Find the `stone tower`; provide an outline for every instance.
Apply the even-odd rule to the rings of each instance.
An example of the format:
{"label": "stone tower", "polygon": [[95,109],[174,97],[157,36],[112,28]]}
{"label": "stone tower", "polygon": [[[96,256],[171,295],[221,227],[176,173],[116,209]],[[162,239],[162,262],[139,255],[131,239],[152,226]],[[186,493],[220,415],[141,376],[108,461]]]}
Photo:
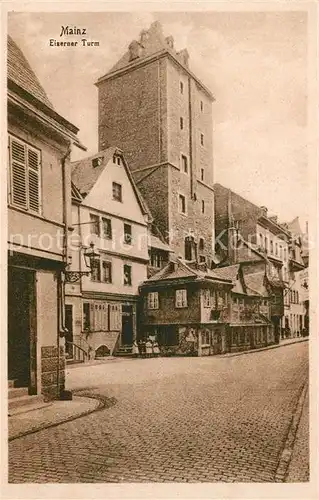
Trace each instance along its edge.
{"label": "stone tower", "polygon": [[135,180],[151,211],[158,226],[176,254],[188,260],[197,259],[210,265],[212,254],[214,250],[214,221],[212,104],[214,99],[211,93],[189,69],[189,55],[186,49],[176,52],[172,36],[164,37],[160,23],[155,21],[147,31],[143,29],[138,39],[129,44],[128,50],[109,72],[97,81],[99,105],[99,150],[104,149],[111,145],[116,145],[124,151]]}

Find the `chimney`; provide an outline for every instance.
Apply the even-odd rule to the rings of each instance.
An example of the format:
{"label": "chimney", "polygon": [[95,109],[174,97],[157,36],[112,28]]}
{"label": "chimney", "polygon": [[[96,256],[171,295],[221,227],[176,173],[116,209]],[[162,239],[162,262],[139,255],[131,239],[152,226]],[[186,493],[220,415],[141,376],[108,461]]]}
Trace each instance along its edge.
{"label": "chimney", "polygon": [[146,30],[142,30],[140,34],[140,42],[141,46],[145,47],[144,46],[146,41],[147,41],[148,37],[148,31]]}
{"label": "chimney", "polygon": [[187,67],[188,67],[189,63],[189,54],[187,50],[188,49],[182,49],[177,55],[179,56],[183,64]]}
{"label": "chimney", "polygon": [[169,35],[171,36],[167,36],[165,39],[166,42],[168,46],[172,49],[174,49],[174,40],[173,36]]}
{"label": "chimney", "polygon": [[160,22],[159,21],[155,21],[151,24],[150,29],[150,30],[159,33],[157,34],[162,34],[162,26]]}
{"label": "chimney", "polygon": [[262,216],[267,217],[268,212],[268,208],[264,206],[261,206],[260,208],[262,211]]}
{"label": "chimney", "polygon": [[140,44],[135,40],[131,42],[129,46],[129,61],[131,61],[140,57],[142,48]]}

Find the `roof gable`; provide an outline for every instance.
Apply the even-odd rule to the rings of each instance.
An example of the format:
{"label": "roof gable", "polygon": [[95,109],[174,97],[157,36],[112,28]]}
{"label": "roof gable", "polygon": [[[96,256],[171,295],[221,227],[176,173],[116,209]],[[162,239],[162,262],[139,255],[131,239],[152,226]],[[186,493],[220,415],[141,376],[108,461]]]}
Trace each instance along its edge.
{"label": "roof gable", "polygon": [[[102,212],[113,214],[119,217],[138,222],[144,225],[148,221],[145,216],[149,216],[148,210],[140,193],[137,189],[130,171],[125,160],[123,153],[119,148],[111,147],[92,156],[73,163],[71,176],[73,183],[79,191],[84,200],[83,204]],[[121,184],[122,193],[122,202],[118,201],[113,198],[113,183]]]}

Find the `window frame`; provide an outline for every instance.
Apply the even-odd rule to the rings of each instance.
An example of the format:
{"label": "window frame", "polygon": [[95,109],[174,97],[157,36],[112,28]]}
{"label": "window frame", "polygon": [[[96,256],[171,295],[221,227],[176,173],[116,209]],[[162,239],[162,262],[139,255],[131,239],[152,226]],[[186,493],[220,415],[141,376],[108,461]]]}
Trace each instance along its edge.
{"label": "window frame", "polygon": [[[123,195],[122,184],[118,183],[114,181],[112,183],[112,198],[114,201],[121,202],[122,204],[123,200]],[[115,196],[114,192],[118,187],[119,189],[120,196],[119,197]]]}
{"label": "window frame", "polygon": [[[102,266],[101,273],[101,282],[105,283],[112,284],[112,261],[106,259],[102,259],[101,262],[101,268]],[[108,267],[109,269],[109,276],[110,276],[109,280],[106,280],[105,277],[104,272],[105,274],[105,268]],[[105,266],[106,265],[108,266]]]}
{"label": "window frame", "polygon": [[[96,214],[92,213],[89,214],[90,218],[90,234],[93,235],[100,237],[101,237],[100,216]],[[93,231],[92,230],[94,226],[93,226],[94,224],[97,229],[97,232]],[[95,219],[93,222],[93,218]]]}
{"label": "window frame", "polygon": [[[131,246],[133,244],[132,225],[132,224],[125,222],[123,224],[123,235],[124,243]],[[130,228],[128,232],[127,231],[128,228]],[[126,237],[130,236],[129,237],[129,238]]]}
{"label": "window frame", "polygon": [[[188,303],[187,290],[186,288],[182,289],[176,289],[175,292],[175,308],[182,309],[182,308],[186,308],[188,307]],[[178,295],[180,295],[180,299],[178,299]]]}
{"label": "window frame", "polygon": [[159,295],[158,291],[152,291],[154,292],[149,292],[147,298],[147,308],[150,310],[158,310],[159,308]]}
{"label": "window frame", "polygon": [[[178,193],[178,212],[182,215],[187,215],[187,211],[186,196],[184,194],[180,193]],[[185,211],[182,211],[181,208],[181,204],[182,198],[184,201],[184,207]]]}
{"label": "window frame", "polygon": [[[15,207],[31,214],[42,215],[42,151],[41,149],[35,147],[26,141],[12,134],[8,134],[9,172],[9,193],[8,200],[10,206]],[[25,202],[25,204],[17,203],[14,198],[13,162],[18,166],[23,167],[24,171]],[[32,208],[30,202],[30,171],[37,176],[37,193],[36,191],[38,208],[36,209]],[[24,154],[24,162],[17,159],[13,159],[13,149],[12,145],[13,141],[23,146]],[[29,157],[29,151],[37,155],[37,168],[30,166]]]}
{"label": "window frame", "polygon": [[[182,153],[181,153],[180,157],[181,169],[180,167],[181,172],[185,174],[185,175],[189,175],[189,166],[188,157],[186,154]],[[185,168],[186,165],[186,170]]]}
{"label": "window frame", "polygon": [[[91,275],[90,273],[91,280],[92,282],[99,283],[101,282],[101,259],[99,258],[91,258],[90,261]],[[93,271],[94,267],[94,263],[99,263],[98,264],[98,265],[96,264],[94,268],[98,270],[98,275],[97,279],[93,279],[94,276]]]}
{"label": "window frame", "polygon": [[[112,220],[111,218],[103,217],[102,215],[101,220],[102,226],[103,238],[108,240],[112,240],[113,236],[112,231]],[[106,221],[109,222],[109,233],[105,232],[105,226],[104,224]]]}
{"label": "window frame", "polygon": [[[132,286],[132,265],[128,264],[123,264],[123,285],[126,286]],[[125,283],[125,270],[126,268],[129,269],[129,279],[127,283]]]}

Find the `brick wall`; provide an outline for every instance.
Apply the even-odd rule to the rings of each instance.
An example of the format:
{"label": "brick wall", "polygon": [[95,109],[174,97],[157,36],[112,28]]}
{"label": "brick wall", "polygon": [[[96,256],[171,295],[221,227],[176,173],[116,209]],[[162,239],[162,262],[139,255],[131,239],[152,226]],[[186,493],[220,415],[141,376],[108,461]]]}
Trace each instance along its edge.
{"label": "brick wall", "polygon": [[[204,238],[205,242],[205,249],[199,253],[205,255],[208,260],[211,258],[214,245],[214,201],[213,192],[208,188],[202,184],[198,184],[196,194],[196,200],[191,198],[189,184],[190,181],[188,176],[171,167],[170,174],[170,198],[169,215],[170,227],[174,236],[171,245],[177,255],[184,256],[185,249],[184,244],[185,237],[191,229],[197,239]],[[186,198],[187,211],[186,215],[180,213],[178,204],[179,198],[179,194],[184,194]],[[201,205],[203,199],[205,203],[205,213],[201,214]]]}
{"label": "brick wall", "polygon": [[164,238],[167,238],[169,227],[169,209],[168,194],[169,188],[168,169],[169,167],[164,165],[153,170],[148,176],[146,171],[144,179],[138,183],[138,187],[146,201],[150,209],[155,222]]}
{"label": "brick wall", "polygon": [[57,397],[58,372],[57,374],[58,363],[59,361],[59,392],[64,389],[65,385],[65,365],[64,350],[62,346],[60,346],[60,358],[58,361],[58,348],[54,346],[41,346],[41,379],[42,393],[45,399],[49,400]]}
{"label": "brick wall", "polygon": [[162,59],[132,70],[117,77],[102,82],[99,86],[99,150],[104,149],[109,145],[115,145],[124,150],[129,165],[132,170],[146,166],[159,163],[165,160],[166,104],[165,83],[166,75],[166,61]]}
{"label": "brick wall", "polygon": [[[231,209],[235,221],[239,221],[239,231],[246,240],[250,237],[251,243],[253,240],[251,235],[256,234],[256,226],[258,218],[261,214],[261,208],[233,192],[231,193]],[[216,235],[228,226],[228,205],[229,189],[219,184],[214,184],[215,198],[215,211],[216,215],[215,222],[216,227],[215,229]]]}

